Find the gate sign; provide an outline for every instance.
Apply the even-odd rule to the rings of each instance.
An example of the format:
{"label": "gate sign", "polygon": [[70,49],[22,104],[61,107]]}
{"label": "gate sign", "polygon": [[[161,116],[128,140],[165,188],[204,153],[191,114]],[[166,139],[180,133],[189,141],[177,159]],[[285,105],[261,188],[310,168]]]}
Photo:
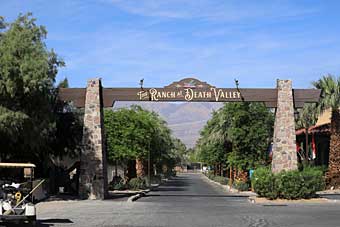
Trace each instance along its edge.
{"label": "gate sign", "polygon": [[163,89],[152,88],[147,90],[143,89],[137,93],[140,101],[165,101],[178,100],[183,99],[183,101],[193,101],[197,100],[201,101],[205,99],[206,101],[214,100],[217,102],[222,100],[225,101],[233,99],[236,100],[241,100],[241,93],[235,89],[219,89],[208,84],[192,78],[188,78],[172,84],[168,86]]}
{"label": "gate sign", "polygon": [[[112,107],[115,101],[149,101],[154,102],[161,101],[200,102],[238,102],[242,101],[257,102],[263,102],[267,107],[276,108],[277,104],[277,96],[278,92],[277,88],[272,89],[246,88],[239,89],[235,88],[218,88],[207,83],[194,78],[186,78],[162,88],[102,88],[103,107]],[[73,101],[73,104],[77,107],[85,107],[85,102],[86,88],[61,88],[59,94],[59,99],[65,101]],[[293,89],[294,107],[298,108],[302,107],[305,102],[318,102],[320,95],[320,90],[314,89]]]}

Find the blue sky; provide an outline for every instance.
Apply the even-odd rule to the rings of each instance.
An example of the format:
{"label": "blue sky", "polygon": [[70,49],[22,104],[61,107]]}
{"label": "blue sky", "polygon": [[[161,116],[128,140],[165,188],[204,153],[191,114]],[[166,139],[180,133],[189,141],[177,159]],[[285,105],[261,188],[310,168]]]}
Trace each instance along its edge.
{"label": "blue sky", "polygon": [[0,0],[0,14],[8,21],[14,20],[19,13],[32,12],[37,19],[37,23],[46,26],[48,31],[47,46],[54,49],[66,61],[66,67],[59,71],[58,80],[67,76],[72,87],[84,87],[88,78],[102,77],[104,87],[137,87],[140,79],[144,78],[146,87],[161,87],[185,77],[195,77],[218,87],[234,87],[234,77],[239,79],[241,87],[274,87],[277,78],[293,80],[294,87],[304,88],[311,87],[310,82],[328,73],[340,75],[340,1],[316,1],[310,0],[288,1],[264,0],[260,1],[202,0],[83,0],[76,1],[66,0],[51,1],[39,0],[24,1],[20,0]]}

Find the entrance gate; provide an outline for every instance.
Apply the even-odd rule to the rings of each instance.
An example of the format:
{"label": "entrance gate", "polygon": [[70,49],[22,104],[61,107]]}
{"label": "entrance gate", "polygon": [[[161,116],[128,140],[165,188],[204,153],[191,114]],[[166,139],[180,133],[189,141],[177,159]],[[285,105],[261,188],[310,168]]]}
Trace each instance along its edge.
{"label": "entrance gate", "polygon": [[107,191],[106,153],[104,133],[103,114],[103,108],[112,107],[115,101],[151,101],[155,102],[160,101],[201,102],[263,102],[268,108],[275,108],[275,116],[273,146],[272,169],[273,172],[279,172],[283,170],[292,170],[297,169],[296,138],[295,133],[294,108],[301,108],[307,102],[318,102],[320,95],[320,90],[314,89],[292,89],[292,81],[288,80],[277,80],[277,88],[273,89],[259,89],[217,88],[206,83],[193,78],[187,78],[171,84],[162,88],[143,88],[143,85],[139,88],[103,88],[101,84],[101,79],[88,79],[87,88],[61,88],[59,92],[59,99],[63,101],[72,101],[75,107],[85,108],[84,118],[83,141],[83,146],[81,158],[80,177],[80,183],[79,192],[81,197],[92,199],[105,199]]}

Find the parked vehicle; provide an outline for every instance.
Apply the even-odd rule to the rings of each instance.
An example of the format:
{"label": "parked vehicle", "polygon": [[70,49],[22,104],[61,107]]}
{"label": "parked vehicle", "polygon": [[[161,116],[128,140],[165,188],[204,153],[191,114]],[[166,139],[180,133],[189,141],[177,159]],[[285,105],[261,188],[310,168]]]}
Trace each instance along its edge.
{"label": "parked vehicle", "polygon": [[32,194],[43,182],[43,180],[37,185],[33,188],[34,171],[35,165],[30,163],[0,163],[0,168],[6,168],[15,172],[19,169],[23,169],[23,177],[25,181],[20,183],[16,182],[9,182],[9,178],[15,179],[10,173],[12,172],[7,170],[6,174],[0,174],[1,181],[0,186],[0,222],[13,223],[29,223],[35,227],[36,221],[36,209],[33,203],[33,199]]}

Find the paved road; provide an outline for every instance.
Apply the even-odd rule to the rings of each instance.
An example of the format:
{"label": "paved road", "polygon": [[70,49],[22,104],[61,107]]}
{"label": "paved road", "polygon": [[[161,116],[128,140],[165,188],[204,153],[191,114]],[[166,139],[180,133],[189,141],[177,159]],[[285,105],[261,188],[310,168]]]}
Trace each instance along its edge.
{"label": "paved road", "polygon": [[314,204],[294,204],[286,206],[265,206],[252,204],[248,203],[247,198],[237,197],[232,197],[228,194],[218,187],[212,186],[204,177],[198,174],[183,174],[172,180],[147,196],[135,202],[131,203],[124,201],[107,200],[103,201],[63,201],[42,203],[38,204],[38,215],[40,226],[103,226],[126,227],[160,227],[164,226],[183,227],[189,226],[198,227],[236,227],[240,226],[251,227],[276,227],[295,226],[300,227],[304,226],[309,227],[340,227],[340,203]]}

